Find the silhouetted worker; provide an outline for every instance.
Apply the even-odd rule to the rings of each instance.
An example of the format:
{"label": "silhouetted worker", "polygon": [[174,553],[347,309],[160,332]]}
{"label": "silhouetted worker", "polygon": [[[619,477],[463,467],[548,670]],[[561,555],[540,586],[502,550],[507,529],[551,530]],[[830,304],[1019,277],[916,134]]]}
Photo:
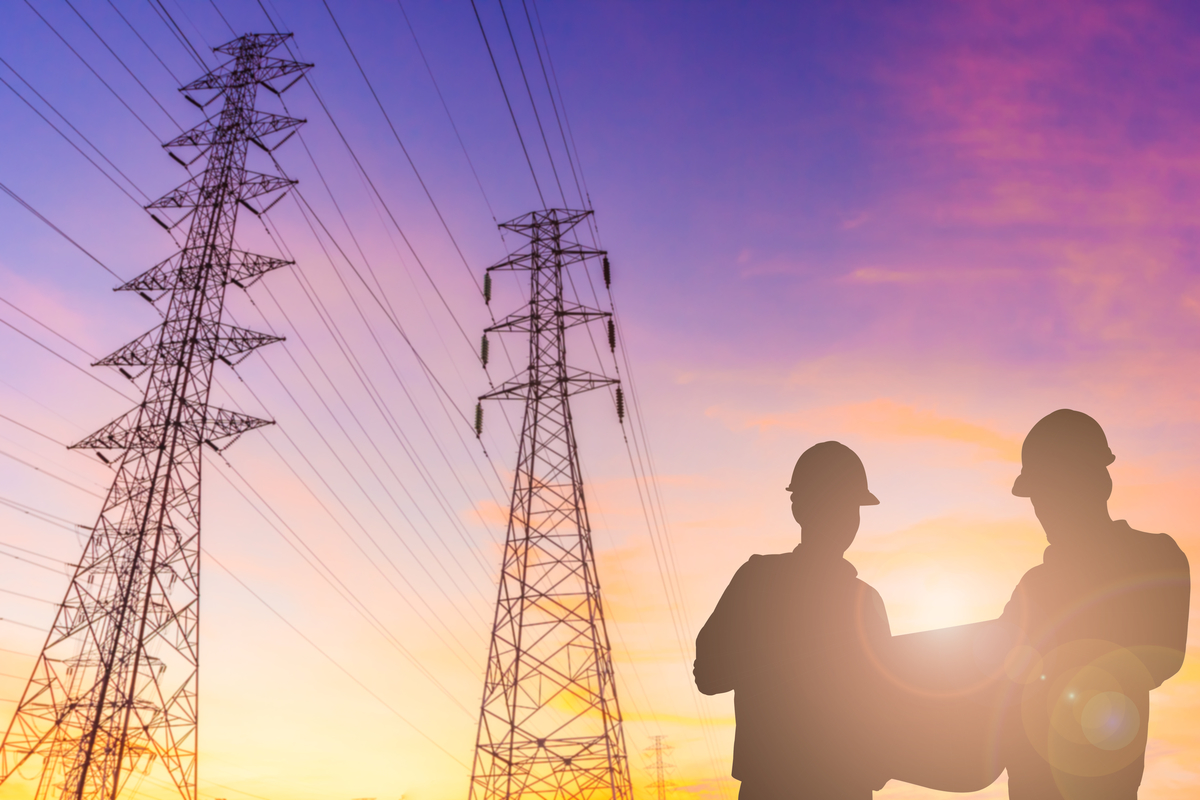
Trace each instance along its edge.
{"label": "silhouetted worker", "polygon": [[1009,671],[1024,685],[1006,720],[1001,754],[1009,775],[1009,796],[1017,800],[1134,800],[1143,775],[1150,691],[1180,669],[1185,651],[1190,585],[1188,561],[1171,536],[1134,531],[1124,520],[1112,521],[1106,505],[1113,486],[1107,468],[1114,460],[1103,431],[1094,419],[1077,411],[1062,409],[1049,414],[1032,428],[1022,447],[1022,470],[1012,489],[1014,496],[1029,497],[1049,542],[1042,564],[1025,573],[1001,618],[1022,627],[1032,648],[1016,652]]}
{"label": "silhouetted worker", "polygon": [[838,442],[824,442],[807,449],[797,461],[790,486],[793,518],[801,525],[801,543],[791,553],[752,556],[737,572],[698,637],[694,675],[699,690],[707,695],[735,691],[736,733],[732,775],[741,782],[740,800],[869,798],[886,780],[869,762],[866,715],[873,709],[870,697],[871,652],[890,636],[885,608],[878,592],[857,578],[857,570],[842,557],[859,530],[860,506],[879,504],[868,489],[865,471],[856,453]]}

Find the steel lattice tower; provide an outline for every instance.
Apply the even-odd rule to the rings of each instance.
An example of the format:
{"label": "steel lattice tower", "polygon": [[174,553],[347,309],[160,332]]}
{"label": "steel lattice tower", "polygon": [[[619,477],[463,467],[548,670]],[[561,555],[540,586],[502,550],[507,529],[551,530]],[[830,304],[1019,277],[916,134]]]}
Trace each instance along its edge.
{"label": "steel lattice tower", "polygon": [[488,273],[507,270],[530,273],[530,303],[488,330],[529,334],[529,369],[479,399],[522,399],[525,406],[470,789],[470,800],[551,800],[632,799],[632,790],[609,642],[605,624],[569,402],[573,394],[614,384],[618,381],[566,365],[566,329],[612,315],[564,300],[564,271],[567,265],[605,256],[604,251],[587,248],[570,237],[571,230],[593,212],[555,209],[533,212],[500,226],[529,239],[522,250],[488,269]]}
{"label": "steel lattice tower", "polygon": [[668,789],[671,785],[666,776],[671,765],[664,758],[674,749],[669,745],[665,744],[666,736],[662,735],[656,735],[652,737],[653,743],[647,750],[654,758],[652,769],[655,779],[649,788],[653,789],[657,800],[667,800]]}
{"label": "steel lattice tower", "polygon": [[233,359],[279,339],[222,323],[226,285],[246,286],[286,262],[233,249],[238,206],[288,187],[293,181],[246,170],[248,144],[268,149],[273,134],[290,133],[303,121],[254,110],[257,87],[280,93],[272,83],[290,75],[293,83],[311,66],[267,56],[291,34],[252,34],[215,49],[233,58],[182,89],[189,101],[197,92],[225,98],[219,114],[164,145],[176,160],[175,148],[189,148],[208,158],[203,172],[152,204],[149,209],[187,209],[192,221],[183,250],[118,289],[171,295],[163,324],[97,363],[149,372],[143,403],[72,447],[96,450],[116,470],[111,488],[0,748],[0,785],[30,761],[38,772],[35,800],[117,800],[134,772],[157,772],[171,781],[185,800],[197,798],[200,524],[202,449],[270,422],[208,405],[214,363]]}

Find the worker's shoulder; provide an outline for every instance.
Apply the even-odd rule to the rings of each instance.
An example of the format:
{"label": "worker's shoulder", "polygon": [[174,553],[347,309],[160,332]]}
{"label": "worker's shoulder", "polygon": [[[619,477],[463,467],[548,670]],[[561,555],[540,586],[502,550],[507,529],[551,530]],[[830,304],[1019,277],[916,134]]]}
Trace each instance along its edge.
{"label": "worker's shoulder", "polygon": [[863,609],[869,609],[875,614],[886,622],[888,618],[886,606],[880,593],[872,586],[861,579],[856,577],[853,582],[859,598],[858,606]]}
{"label": "worker's shoulder", "polygon": [[781,553],[779,554],[753,554],[738,570],[734,578],[747,579],[764,576],[787,568],[791,562],[792,553]]}
{"label": "worker's shoulder", "polygon": [[865,595],[881,599],[881,596],[875,588],[860,578],[856,577],[852,579],[854,585],[859,592]]}
{"label": "worker's shoulder", "polygon": [[1165,569],[1188,570],[1188,559],[1173,537],[1165,533],[1150,533],[1134,529],[1124,520],[1119,520],[1114,523],[1114,529],[1119,548],[1124,556],[1135,562],[1144,564],[1148,562]]}

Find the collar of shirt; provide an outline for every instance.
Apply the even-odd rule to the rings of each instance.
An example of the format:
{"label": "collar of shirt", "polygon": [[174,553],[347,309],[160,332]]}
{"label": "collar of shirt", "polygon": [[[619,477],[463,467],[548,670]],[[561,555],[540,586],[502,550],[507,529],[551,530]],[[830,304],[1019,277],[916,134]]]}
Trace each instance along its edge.
{"label": "collar of shirt", "polygon": [[804,569],[818,569],[831,575],[852,579],[857,577],[857,569],[843,557],[832,559],[824,555],[815,555],[811,549],[806,549],[801,542],[791,552],[798,557],[799,563]]}

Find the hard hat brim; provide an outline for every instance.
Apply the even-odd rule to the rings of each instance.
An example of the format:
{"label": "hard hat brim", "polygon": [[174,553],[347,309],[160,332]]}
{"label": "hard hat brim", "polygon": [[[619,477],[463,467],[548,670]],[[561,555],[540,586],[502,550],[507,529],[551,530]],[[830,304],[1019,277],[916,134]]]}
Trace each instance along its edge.
{"label": "hard hat brim", "polygon": [[[879,505],[880,501],[878,499],[872,492],[867,491],[858,497],[858,505],[863,506],[868,506]],[[796,490],[790,485],[785,487],[785,491],[792,492]]]}

